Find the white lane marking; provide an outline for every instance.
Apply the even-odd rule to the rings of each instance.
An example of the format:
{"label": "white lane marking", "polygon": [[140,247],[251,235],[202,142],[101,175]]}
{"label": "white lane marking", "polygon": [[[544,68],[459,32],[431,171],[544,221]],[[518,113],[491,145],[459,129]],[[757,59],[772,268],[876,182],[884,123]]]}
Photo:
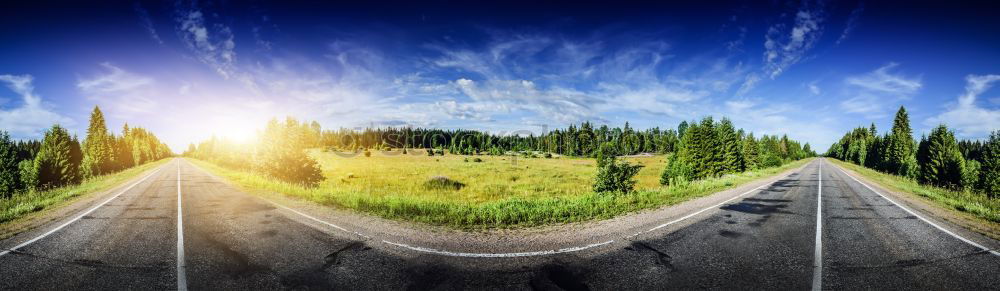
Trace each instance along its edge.
{"label": "white lane marking", "polygon": [[818,179],[817,210],[816,214],[817,218],[816,223],[814,260],[813,273],[812,290],[817,291],[822,289],[822,162],[818,168]]}
{"label": "white lane marking", "polygon": [[350,233],[356,235],[365,239],[372,239],[368,236],[357,232],[350,231],[346,229],[331,223],[321,220],[298,211],[280,204],[274,202],[266,199],[262,199],[276,206],[297,214],[304,217],[317,222],[345,232]]}
{"label": "white lane marking", "polygon": [[177,274],[177,290],[187,290],[186,271],[183,230],[183,221],[181,179],[180,162],[177,163],[177,264],[176,268]]}
{"label": "white lane marking", "polygon": [[838,166],[837,169],[855,181],[897,206],[928,224],[938,229],[947,234],[977,248],[987,251],[993,255],[1000,256],[1000,252],[990,249],[956,234],[950,231],[927,219],[906,207],[898,203],[877,191],[868,185],[849,174]]}
{"label": "white lane marking", "polygon": [[159,169],[127,187],[108,199],[93,207],[70,220],[59,226],[39,236],[6,250],[0,251],[0,256],[2,256],[31,244],[56,232],[88,215],[94,211],[120,196],[142,182],[160,172],[165,167],[161,166]]}
{"label": "white lane marking", "polygon": [[613,240],[582,246],[551,250],[513,253],[475,253],[453,252],[429,248],[414,246],[382,240],[383,243],[405,248],[416,251],[447,256],[462,257],[487,258],[499,258],[538,256],[580,251],[613,243]]}

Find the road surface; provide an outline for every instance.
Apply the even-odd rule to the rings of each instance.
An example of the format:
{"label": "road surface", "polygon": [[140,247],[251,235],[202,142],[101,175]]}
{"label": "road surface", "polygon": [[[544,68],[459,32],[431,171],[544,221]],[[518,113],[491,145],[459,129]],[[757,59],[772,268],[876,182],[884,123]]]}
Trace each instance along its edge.
{"label": "road surface", "polygon": [[911,213],[821,158],[773,181],[760,181],[760,186],[701,210],[677,215],[677,221],[645,221],[634,227],[642,231],[603,242],[536,252],[460,252],[405,243],[405,239],[368,235],[379,230],[363,224],[326,220],[243,193],[183,159],[177,159],[112,191],[82,211],[0,242],[0,290],[140,289],[145,290],[358,289],[595,290],[666,289],[847,289],[937,289],[994,290],[1000,288],[1000,254],[988,250],[998,242],[980,237],[969,239],[968,235],[921,213]]}

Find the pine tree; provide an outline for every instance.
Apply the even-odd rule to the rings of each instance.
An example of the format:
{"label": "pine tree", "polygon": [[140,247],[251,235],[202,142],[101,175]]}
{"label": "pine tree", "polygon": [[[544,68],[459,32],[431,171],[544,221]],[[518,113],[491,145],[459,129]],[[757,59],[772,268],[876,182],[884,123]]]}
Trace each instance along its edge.
{"label": "pine tree", "polygon": [[83,149],[84,154],[83,165],[83,173],[87,176],[93,176],[105,174],[110,172],[112,168],[113,156],[113,141],[107,129],[103,114],[96,105],[92,112]]}
{"label": "pine tree", "polygon": [[923,164],[920,164],[920,172],[919,179],[921,182],[944,187],[959,188],[962,184],[962,178],[964,170],[964,159],[958,149],[957,142],[953,133],[943,124],[933,129],[926,143],[926,156]]}
{"label": "pine tree", "polygon": [[40,149],[34,161],[34,171],[37,176],[37,188],[46,189],[75,183],[79,181],[79,169],[75,167],[72,162],[72,140],[67,131],[58,125],[54,125],[51,129],[46,132]]}
{"label": "pine tree", "polygon": [[992,132],[989,138],[984,145],[982,156],[982,161],[980,169],[980,178],[976,187],[992,198],[1000,198],[1000,130]]}
{"label": "pine tree", "polygon": [[916,170],[913,164],[909,162],[915,153],[915,145],[912,135],[912,129],[910,128],[908,114],[902,105],[896,114],[890,135],[886,138],[883,155],[883,169],[887,172],[898,175],[905,176],[911,176],[915,175]]}
{"label": "pine tree", "polygon": [[717,153],[718,157],[716,158],[719,164],[719,170],[718,174],[743,172],[745,168],[744,163],[744,159],[742,153],[742,146],[739,135],[735,129],[731,121],[726,118],[723,118],[716,129],[720,148]]}
{"label": "pine tree", "polygon": [[760,166],[759,146],[752,132],[744,138],[742,147],[745,166],[746,170],[753,170],[759,168]]}
{"label": "pine tree", "polygon": [[0,198],[5,198],[13,196],[17,192],[21,192],[26,188],[22,181],[20,174],[17,144],[11,139],[8,132],[0,130]]}

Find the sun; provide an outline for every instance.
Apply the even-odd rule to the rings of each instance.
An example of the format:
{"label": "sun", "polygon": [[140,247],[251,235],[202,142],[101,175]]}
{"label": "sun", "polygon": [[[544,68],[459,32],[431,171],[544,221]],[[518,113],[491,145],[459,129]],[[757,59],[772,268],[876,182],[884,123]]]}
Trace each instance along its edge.
{"label": "sun", "polygon": [[208,125],[208,129],[212,131],[215,136],[239,143],[249,143],[255,140],[260,122],[252,118],[239,117],[229,115],[231,116],[220,116],[214,119],[211,125]]}

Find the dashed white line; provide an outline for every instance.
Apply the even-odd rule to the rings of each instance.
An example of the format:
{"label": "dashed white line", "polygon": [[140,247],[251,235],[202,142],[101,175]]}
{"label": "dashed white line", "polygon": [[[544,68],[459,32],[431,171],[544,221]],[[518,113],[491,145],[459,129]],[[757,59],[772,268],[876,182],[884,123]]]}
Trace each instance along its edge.
{"label": "dashed white line", "polygon": [[816,217],[815,246],[813,271],[812,290],[817,291],[822,289],[822,212],[822,162],[818,168],[817,206]]}
{"label": "dashed white line", "polygon": [[186,272],[186,268],[184,248],[183,225],[182,196],[180,162],[177,162],[177,239],[177,264],[176,268],[177,274],[177,290],[187,290]]}
{"label": "dashed white line", "polygon": [[956,234],[927,219],[913,211],[882,194],[865,183],[859,180],[838,167],[836,168],[852,179],[870,190],[900,208],[921,220],[930,225],[953,237],[958,239],[970,245],[988,252],[996,256],[1000,256],[1000,252],[990,249]]}
{"label": "dashed white line", "polygon": [[0,251],[0,256],[2,256],[31,244],[54,233],[79,220],[83,217],[88,215],[111,201],[114,200],[137,185],[160,172],[163,168],[162,166],[161,168],[143,178],[127,187],[108,199],[93,207],[70,220],[58,226],[39,236],[6,250]]}

